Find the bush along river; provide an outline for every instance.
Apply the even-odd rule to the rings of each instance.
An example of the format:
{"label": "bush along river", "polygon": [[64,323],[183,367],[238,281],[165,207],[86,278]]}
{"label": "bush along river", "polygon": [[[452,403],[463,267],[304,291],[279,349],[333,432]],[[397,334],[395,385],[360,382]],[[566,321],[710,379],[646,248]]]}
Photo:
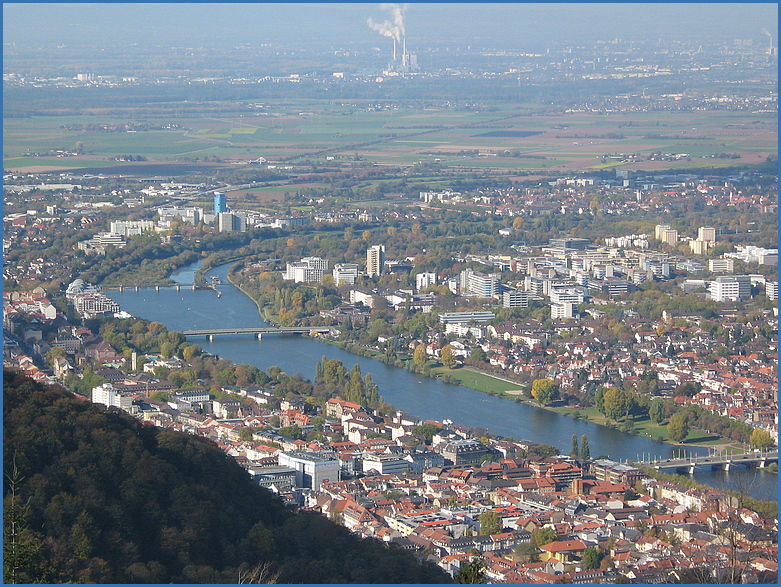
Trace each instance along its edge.
{"label": "bush along river", "polygon": [[[316,364],[323,357],[340,360],[348,370],[358,363],[363,374],[370,373],[386,402],[419,418],[485,428],[493,434],[555,446],[565,455],[570,451],[572,435],[587,435],[592,457],[605,456],[617,461],[663,459],[686,451],[686,455],[706,455],[709,449],[703,447],[678,447],[532,406],[409,372],[405,369],[387,365],[375,359],[359,356],[319,340],[298,335],[264,334],[260,341],[251,333],[216,337],[211,341],[204,337],[190,337],[190,341],[201,346],[204,351],[235,362],[249,364],[264,370],[273,365],[292,375],[298,373],[314,381]],[[135,316],[164,324],[170,330],[181,331],[194,329],[263,327],[267,325],[261,317],[255,302],[227,280],[229,264],[209,269],[206,278],[217,277],[222,281],[217,290],[181,288],[180,292],[173,287],[126,289],[122,292],[105,292],[119,303],[123,310]],[[734,468],[729,472],[696,469],[694,479],[720,489],[739,489],[758,499],[777,501],[777,474],[764,470]],[[184,284],[192,283],[200,262],[174,272],[171,279]]]}

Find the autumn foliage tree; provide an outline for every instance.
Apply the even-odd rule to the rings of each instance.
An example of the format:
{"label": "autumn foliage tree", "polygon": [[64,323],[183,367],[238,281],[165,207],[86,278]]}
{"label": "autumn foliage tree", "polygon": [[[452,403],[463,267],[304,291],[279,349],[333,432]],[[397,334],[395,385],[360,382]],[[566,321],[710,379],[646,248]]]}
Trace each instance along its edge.
{"label": "autumn foliage tree", "polygon": [[559,385],[551,379],[544,378],[542,379],[537,379],[533,381],[531,391],[532,395],[540,404],[545,405],[549,404],[559,398]]}

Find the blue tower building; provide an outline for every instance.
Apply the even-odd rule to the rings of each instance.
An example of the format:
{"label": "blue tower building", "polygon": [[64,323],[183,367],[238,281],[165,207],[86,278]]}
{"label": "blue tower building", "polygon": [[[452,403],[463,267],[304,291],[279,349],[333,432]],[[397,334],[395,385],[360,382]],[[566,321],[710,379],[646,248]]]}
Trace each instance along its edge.
{"label": "blue tower building", "polygon": [[216,217],[221,213],[227,212],[227,205],[226,194],[219,192],[214,192],[214,213]]}

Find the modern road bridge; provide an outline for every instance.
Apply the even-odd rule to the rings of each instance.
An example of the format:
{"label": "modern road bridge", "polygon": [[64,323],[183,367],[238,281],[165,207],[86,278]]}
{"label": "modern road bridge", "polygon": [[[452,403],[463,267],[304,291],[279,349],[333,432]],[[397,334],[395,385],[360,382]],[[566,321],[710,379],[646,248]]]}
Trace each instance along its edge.
{"label": "modern road bridge", "polygon": [[733,466],[737,465],[763,468],[773,462],[778,463],[778,450],[772,451],[751,452],[740,454],[720,454],[683,458],[666,459],[643,462],[636,462],[637,465],[653,467],[660,471],[665,470],[685,471],[692,475],[695,467],[709,467],[713,469],[719,469],[728,470]]}
{"label": "modern road bridge", "polygon": [[331,332],[331,327],[318,327],[313,326],[309,327],[261,327],[239,328],[209,329],[197,329],[181,331],[186,336],[206,336],[209,340],[213,340],[214,336],[223,335],[252,334],[256,335],[258,339],[261,339],[263,334],[281,333],[282,334],[300,334],[304,333],[311,334],[327,334]]}

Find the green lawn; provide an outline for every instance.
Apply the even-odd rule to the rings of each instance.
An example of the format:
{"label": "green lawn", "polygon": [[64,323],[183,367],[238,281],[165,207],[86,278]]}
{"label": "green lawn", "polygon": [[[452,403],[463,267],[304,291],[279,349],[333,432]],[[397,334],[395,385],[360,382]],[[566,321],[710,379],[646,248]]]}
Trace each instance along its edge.
{"label": "green lawn", "polygon": [[462,368],[454,369],[448,369],[444,367],[436,367],[431,370],[439,376],[445,375],[449,375],[458,381],[461,385],[487,393],[499,393],[503,394],[509,391],[519,390],[521,385],[505,381],[483,374]]}

